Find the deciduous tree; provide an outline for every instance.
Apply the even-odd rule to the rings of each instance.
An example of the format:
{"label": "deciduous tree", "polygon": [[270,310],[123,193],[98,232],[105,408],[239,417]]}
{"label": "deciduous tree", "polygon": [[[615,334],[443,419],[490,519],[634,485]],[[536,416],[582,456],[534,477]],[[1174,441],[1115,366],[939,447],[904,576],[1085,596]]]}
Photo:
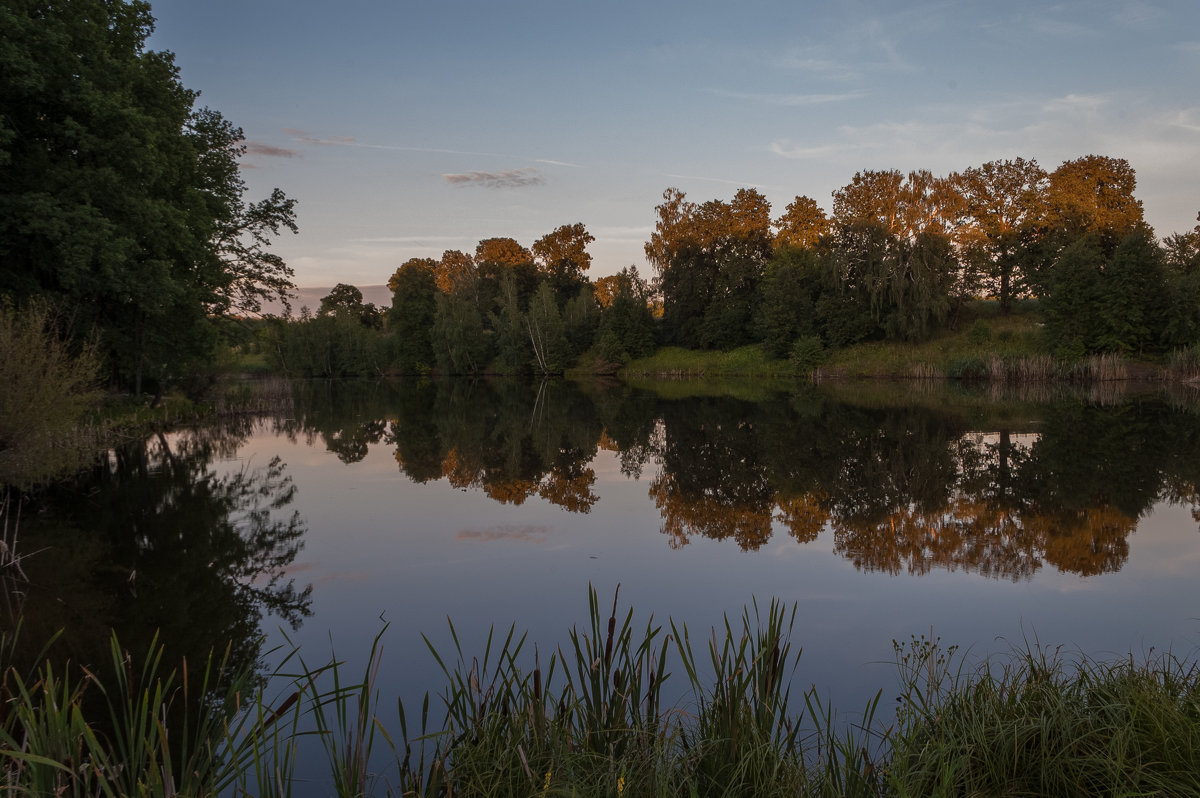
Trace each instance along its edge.
{"label": "deciduous tree", "polygon": [[1127,159],[1089,155],[1062,163],[1049,177],[1047,193],[1048,219],[1050,224],[1074,237],[1089,233],[1097,235],[1109,252],[1127,235],[1145,226],[1142,203],[1134,197],[1136,174]]}
{"label": "deciduous tree", "polygon": [[990,277],[997,282],[996,291],[1002,308],[1007,312],[1023,278],[1018,234],[1043,220],[1045,213],[1047,174],[1035,161],[1018,158],[1014,160],[992,161],[950,177],[962,198],[966,218],[963,233],[959,239],[967,249],[983,251]]}
{"label": "deciduous tree", "polygon": [[140,391],[144,372],[162,380],[210,356],[217,337],[211,314],[258,311],[264,298],[281,298],[291,286],[291,270],[267,249],[272,235],[294,227],[294,203],[277,190],[259,203],[244,202],[245,185],[238,172],[242,132],[213,111],[194,108],[197,93],[182,86],[172,54],[145,47],[154,23],[147,3],[121,0],[74,0],[68,3],[9,2],[0,7],[0,109],[0,291],[21,300],[39,294],[74,315],[81,334],[97,333],[111,374]]}
{"label": "deciduous tree", "polygon": [[591,256],[586,247],[595,240],[582,223],[561,226],[536,241],[531,248],[539,269],[546,278],[562,303],[575,295],[582,284],[586,282],[586,273],[591,263]]}
{"label": "deciduous tree", "polygon": [[774,221],[776,229],[774,243],[776,248],[787,246],[799,248],[812,249],[818,245],[822,237],[828,235],[831,230],[831,224],[823,209],[812,199],[806,196],[797,196],[786,208],[785,213]]}

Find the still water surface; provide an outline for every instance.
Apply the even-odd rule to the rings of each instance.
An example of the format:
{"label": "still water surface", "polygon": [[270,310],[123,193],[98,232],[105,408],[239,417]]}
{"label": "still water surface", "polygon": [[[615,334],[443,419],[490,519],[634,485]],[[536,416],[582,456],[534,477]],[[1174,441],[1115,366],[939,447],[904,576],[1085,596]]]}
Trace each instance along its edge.
{"label": "still water surface", "polygon": [[273,417],[157,437],[121,450],[76,483],[46,496],[28,534],[52,554],[30,560],[30,586],[16,599],[31,637],[62,625],[80,658],[97,649],[113,625],[129,645],[141,646],[157,628],[175,651],[201,652],[224,636],[239,639],[247,661],[261,654],[251,642],[260,628],[272,646],[288,639],[317,663],[333,648],[356,674],[384,623],[383,705],[443,686],[421,634],[444,649],[451,617],[468,653],[481,652],[488,628],[515,625],[544,651],[566,642],[570,625],[586,623],[588,584],[610,598],[619,583],[622,607],[706,631],[756,598],[798,604],[794,642],[803,649],[795,687],[814,685],[846,716],[893,683],[892,641],[931,633],[982,658],[1031,641],[1107,658],[1170,648],[1192,657],[1200,644],[1200,400],[1157,392],[991,396],[956,389],[868,383],[830,386],[746,384],[574,385],[566,382],[295,383],[294,406]]}

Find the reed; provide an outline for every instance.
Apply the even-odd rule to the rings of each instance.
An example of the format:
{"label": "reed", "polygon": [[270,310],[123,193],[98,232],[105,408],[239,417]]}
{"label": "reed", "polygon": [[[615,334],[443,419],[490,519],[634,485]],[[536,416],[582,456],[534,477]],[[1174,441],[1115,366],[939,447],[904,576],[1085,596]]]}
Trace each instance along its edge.
{"label": "reed", "polygon": [[[324,753],[329,781],[320,793],[340,796],[818,796],[1037,795],[1041,796],[1200,795],[1200,674],[1195,663],[1170,654],[1104,663],[1081,657],[1074,661],[1036,644],[968,667],[965,658],[931,634],[895,645],[900,694],[894,719],[882,719],[878,693],[849,724],[812,688],[793,701],[790,689],[801,652],[790,640],[797,607],[753,602],[737,617],[698,637],[676,622],[635,624],[632,610],[603,609],[591,588],[587,623],[569,631],[570,644],[545,656],[514,628],[489,634],[480,656],[467,654],[451,622],[452,656],[425,642],[447,678],[439,706],[426,694],[415,726],[399,701],[399,735],[386,730],[376,681],[382,668],[382,630],[373,642],[363,674],[351,678],[336,658],[311,667],[294,647],[266,677],[228,670],[227,658],[212,656],[198,670],[168,668],[160,645],[135,658],[112,640],[112,674],[104,679],[85,669],[62,667],[45,658],[27,675],[12,668],[13,635],[0,635],[0,792],[7,796],[220,796],[276,798],[300,794],[295,765],[315,748]],[[673,663],[684,676],[677,704],[663,700]],[[107,718],[88,715],[97,694]]]}

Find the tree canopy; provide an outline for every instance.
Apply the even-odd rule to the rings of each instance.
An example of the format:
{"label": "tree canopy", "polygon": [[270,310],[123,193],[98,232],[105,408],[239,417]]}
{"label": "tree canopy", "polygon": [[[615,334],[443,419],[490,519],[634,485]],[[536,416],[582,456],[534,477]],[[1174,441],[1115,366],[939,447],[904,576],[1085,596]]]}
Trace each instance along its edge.
{"label": "tree canopy", "polygon": [[145,47],[154,24],[148,4],[137,0],[78,0],[55,4],[17,0],[0,5],[4,45],[0,50],[0,291],[20,303],[39,296],[72,313],[82,334],[98,334],[110,374],[140,390],[143,373],[161,380],[210,355],[216,334],[211,318],[216,314],[260,311],[263,299],[286,299],[293,272],[267,247],[281,230],[295,230],[295,203],[278,190],[259,202],[247,202],[237,160],[244,153],[243,132],[212,109],[194,107],[199,93],[183,86],[172,54]]}

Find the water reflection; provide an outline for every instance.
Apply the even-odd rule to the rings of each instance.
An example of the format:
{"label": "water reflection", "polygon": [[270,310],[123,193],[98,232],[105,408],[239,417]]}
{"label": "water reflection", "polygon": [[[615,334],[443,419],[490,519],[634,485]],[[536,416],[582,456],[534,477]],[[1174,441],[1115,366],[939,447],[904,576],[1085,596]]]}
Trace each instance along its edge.
{"label": "water reflection", "polygon": [[670,547],[683,547],[696,538],[727,540],[747,551],[760,549],[779,533],[806,544],[828,530],[836,552],[864,571],[923,574],[935,569],[962,570],[994,578],[1027,580],[1045,566],[1087,576],[1119,570],[1129,557],[1128,539],[1142,516],[1159,500],[1196,505],[1200,473],[1196,458],[1200,422],[1191,408],[1159,395],[1098,402],[1093,397],[1055,392],[1052,402],[1003,401],[952,393],[927,394],[919,404],[847,398],[809,385],[759,393],[752,400],[674,390],[669,397],[623,385],[581,387],[562,382],[417,381],[357,388],[327,384],[301,386],[296,406],[304,408],[292,434],[318,438],[344,462],[362,458],[372,444],[391,447],[400,471],[415,483],[443,479],[461,490],[482,492],[497,502],[518,505],[536,496],[572,512],[587,513],[596,507],[594,460],[599,449],[615,451],[624,475],[638,479],[650,466],[649,495],[662,517],[661,531]]}
{"label": "water reflection", "polygon": [[259,657],[260,623],[267,612],[295,627],[310,613],[310,588],[298,589],[285,572],[302,548],[306,526],[296,511],[287,511],[297,492],[282,460],[248,464],[222,477],[211,467],[216,459],[232,459],[253,425],[245,422],[154,437],[119,448],[85,474],[30,499],[22,526],[23,544],[42,551],[24,560],[28,578],[19,597],[9,605],[10,623],[23,619],[21,642],[36,649],[58,630],[63,630],[59,655],[78,663],[105,664],[109,635],[113,630],[127,649],[144,653],[156,635],[174,658],[202,662],[212,646],[231,641],[234,667],[254,667]]}

